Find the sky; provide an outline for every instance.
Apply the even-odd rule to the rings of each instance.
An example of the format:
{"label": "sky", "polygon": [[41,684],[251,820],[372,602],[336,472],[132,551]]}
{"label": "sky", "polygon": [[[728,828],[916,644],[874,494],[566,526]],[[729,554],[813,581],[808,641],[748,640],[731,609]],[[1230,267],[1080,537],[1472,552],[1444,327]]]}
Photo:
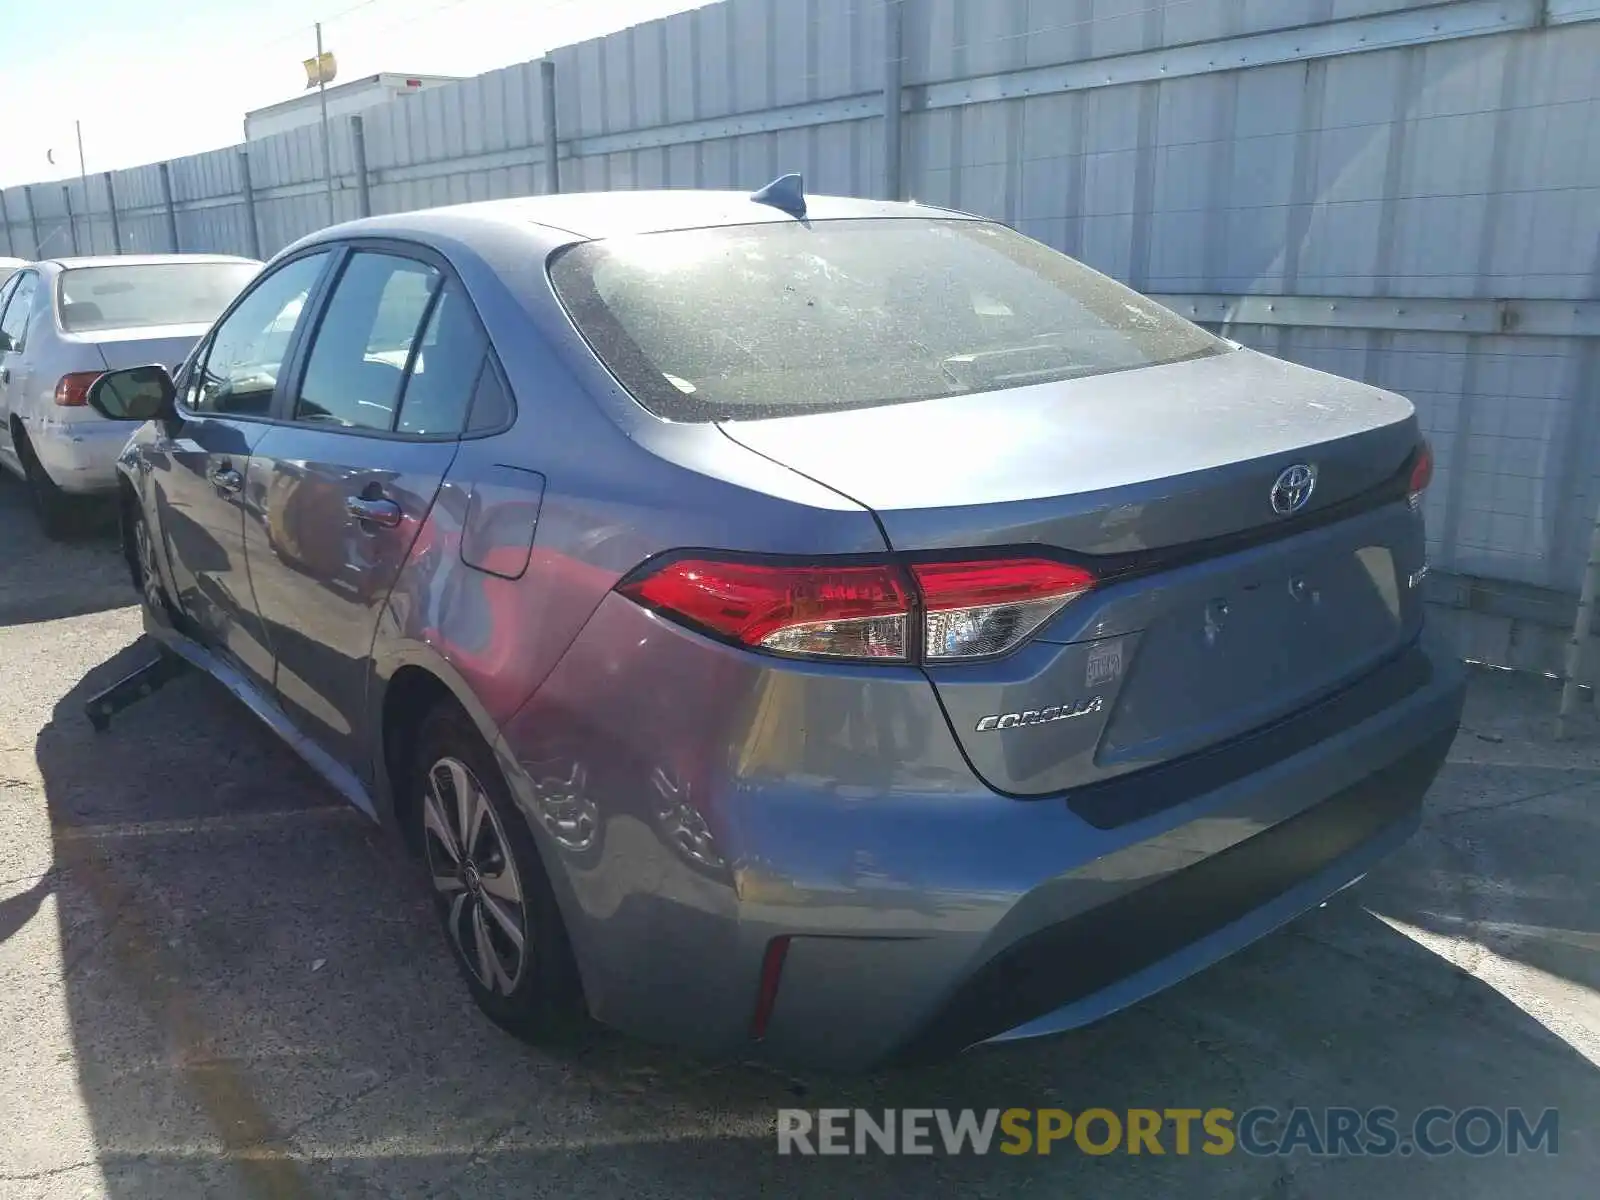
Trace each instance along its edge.
{"label": "sky", "polygon": [[381,71],[468,76],[541,56],[545,51],[697,5],[707,0],[51,0],[0,0],[6,12],[0,94],[10,115],[0,145],[0,187],[77,176],[79,166],[73,121],[80,121],[89,172],[127,167],[240,143],[245,111],[299,96],[306,90],[302,60],[315,55],[314,21],[322,21],[324,46],[338,58],[338,83]]}

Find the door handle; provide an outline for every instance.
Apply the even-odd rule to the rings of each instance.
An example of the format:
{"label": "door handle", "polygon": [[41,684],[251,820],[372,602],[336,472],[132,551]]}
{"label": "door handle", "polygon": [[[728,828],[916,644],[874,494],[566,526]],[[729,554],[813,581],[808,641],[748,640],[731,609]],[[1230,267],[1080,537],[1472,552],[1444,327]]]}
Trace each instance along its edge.
{"label": "door handle", "polygon": [[346,506],[347,515],[359,521],[387,528],[397,527],[401,522],[403,514],[399,505],[391,500],[380,498],[368,498],[360,496],[347,497]]}
{"label": "door handle", "polygon": [[11,377],[11,373],[9,365],[0,368],[0,383],[9,383]]}
{"label": "door handle", "polygon": [[244,483],[243,475],[238,471],[230,466],[223,466],[213,471],[209,477],[215,487],[221,491],[235,494],[242,491]]}

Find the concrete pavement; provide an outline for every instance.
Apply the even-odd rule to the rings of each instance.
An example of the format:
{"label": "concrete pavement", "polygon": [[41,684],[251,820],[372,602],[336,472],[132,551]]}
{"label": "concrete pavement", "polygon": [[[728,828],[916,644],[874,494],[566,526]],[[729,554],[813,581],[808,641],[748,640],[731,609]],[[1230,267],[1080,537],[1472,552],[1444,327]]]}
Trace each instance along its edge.
{"label": "concrete pavement", "polygon": [[[1005,1196],[1430,1197],[1589,1197],[1600,1174],[1600,895],[1600,734],[1558,745],[1547,738],[1556,693],[1543,682],[1485,674],[1476,680],[1464,731],[1430,800],[1425,830],[1371,878],[1281,933],[1160,997],[1069,1038],[975,1054],[936,1068],[859,1079],[792,1078],[736,1063],[709,1063],[609,1036],[562,1054],[525,1048],[478,1016],[456,976],[411,868],[216,685],[184,677],[95,736],[80,712],[83,700],[148,654],[116,548],[104,539],[49,549],[37,538],[17,487],[0,480],[0,889],[0,1197],[474,1197]],[[1252,1107],[1392,1105],[1406,1115],[1431,1105],[1560,1108],[1560,1154],[1438,1158],[1089,1157],[1065,1145],[1048,1157],[779,1159],[772,1130],[777,1107]]]}

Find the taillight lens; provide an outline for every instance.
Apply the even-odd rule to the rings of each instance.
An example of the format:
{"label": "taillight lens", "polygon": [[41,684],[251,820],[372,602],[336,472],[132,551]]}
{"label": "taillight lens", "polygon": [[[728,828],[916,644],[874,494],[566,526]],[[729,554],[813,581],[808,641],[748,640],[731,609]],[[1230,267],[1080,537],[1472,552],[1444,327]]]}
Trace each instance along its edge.
{"label": "taillight lens", "polygon": [[1038,558],[1001,558],[913,564],[907,569],[894,564],[784,565],[696,557],[672,561],[618,587],[629,599],[711,634],[756,649],[787,656],[910,662],[920,653],[929,662],[996,657],[1017,647],[1062,607],[1095,585],[1094,575],[1085,569]]}
{"label": "taillight lens", "polygon": [[89,388],[102,375],[100,371],[73,372],[61,377],[57,384],[54,395],[54,404],[61,407],[81,407],[86,405]]}
{"label": "taillight lens", "polygon": [[889,565],[794,566],[684,558],[622,586],[621,591],[634,600],[744,645],[790,655],[861,658],[904,661],[908,659],[911,598],[903,573]]}
{"label": "taillight lens", "polygon": [[1041,559],[1004,559],[985,561],[918,563],[911,568],[922,598],[924,613],[924,652],[929,661],[987,657],[1003,653],[1018,645],[1065,605],[1094,586],[1094,575],[1083,568]]}
{"label": "taillight lens", "polygon": [[1423,493],[1432,481],[1434,470],[1434,458],[1430,443],[1423,441],[1420,445],[1413,463],[1408,482],[1408,503],[1413,510],[1420,505]]}

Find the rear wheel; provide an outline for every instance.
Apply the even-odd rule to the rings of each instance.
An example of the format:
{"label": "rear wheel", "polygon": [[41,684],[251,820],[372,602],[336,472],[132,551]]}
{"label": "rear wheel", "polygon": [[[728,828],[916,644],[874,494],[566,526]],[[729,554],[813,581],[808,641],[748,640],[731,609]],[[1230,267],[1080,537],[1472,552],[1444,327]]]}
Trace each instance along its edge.
{"label": "rear wheel", "polygon": [[512,802],[493,756],[466,716],[453,702],[443,702],[423,720],[410,785],[416,803],[412,807],[432,893],[455,960],[478,1006],[496,1023],[531,1042],[570,1037],[586,1027],[581,987],[562,920],[530,830]]}
{"label": "rear wheel", "polygon": [[62,491],[53,481],[37,458],[25,434],[16,434],[15,448],[23,467],[30,502],[36,517],[46,537],[55,540],[62,540],[72,534],[76,509],[72,497]]}

